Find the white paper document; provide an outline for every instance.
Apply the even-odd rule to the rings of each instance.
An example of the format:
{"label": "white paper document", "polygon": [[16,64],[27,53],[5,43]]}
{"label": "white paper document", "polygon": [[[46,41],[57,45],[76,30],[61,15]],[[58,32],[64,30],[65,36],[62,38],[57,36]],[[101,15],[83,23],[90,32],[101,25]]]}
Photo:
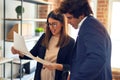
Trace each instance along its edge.
{"label": "white paper document", "polygon": [[21,53],[33,59],[33,60],[37,60],[36,61],[45,65],[47,65],[51,64],[51,63],[42,59],[38,57],[34,57],[27,49],[25,42],[24,37],[20,35],[15,32],[14,33],[14,45],[13,45],[15,49],[19,50]]}

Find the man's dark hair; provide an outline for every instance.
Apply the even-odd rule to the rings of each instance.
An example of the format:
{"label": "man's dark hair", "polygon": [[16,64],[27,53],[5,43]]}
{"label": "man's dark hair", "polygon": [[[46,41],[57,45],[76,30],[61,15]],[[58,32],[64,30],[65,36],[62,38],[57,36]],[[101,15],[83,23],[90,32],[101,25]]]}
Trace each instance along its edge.
{"label": "man's dark hair", "polygon": [[87,16],[91,14],[93,14],[93,12],[89,3],[88,0],[63,0],[60,5],[59,10],[60,12],[64,14],[67,13],[71,14],[72,15],[76,18],[77,18],[81,15]]}

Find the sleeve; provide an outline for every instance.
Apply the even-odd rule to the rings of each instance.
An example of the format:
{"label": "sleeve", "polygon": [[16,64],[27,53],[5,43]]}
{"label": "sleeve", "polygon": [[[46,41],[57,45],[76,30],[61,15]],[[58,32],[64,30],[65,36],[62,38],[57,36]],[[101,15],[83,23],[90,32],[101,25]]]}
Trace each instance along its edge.
{"label": "sleeve", "polygon": [[66,51],[67,53],[66,58],[65,62],[66,60],[66,64],[63,64],[63,70],[65,71],[69,71],[70,70],[70,66],[72,58],[73,50],[75,44],[75,40],[72,38],[70,38],[70,41],[67,47]]}
{"label": "sleeve", "polygon": [[63,64],[63,71],[62,76],[64,80],[66,80],[68,73],[70,70],[70,65],[72,56],[72,52],[75,42],[76,41],[72,38],[71,38],[69,43],[68,46],[68,50],[67,48],[68,52],[66,60],[66,64]]}

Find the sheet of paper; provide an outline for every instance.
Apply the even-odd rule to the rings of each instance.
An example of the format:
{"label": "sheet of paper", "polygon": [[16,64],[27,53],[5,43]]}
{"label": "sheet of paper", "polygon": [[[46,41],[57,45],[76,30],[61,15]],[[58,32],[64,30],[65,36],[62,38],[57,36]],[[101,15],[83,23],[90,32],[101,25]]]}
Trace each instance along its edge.
{"label": "sheet of paper", "polygon": [[47,65],[51,64],[53,64],[49,62],[42,59],[38,57],[34,57],[27,49],[25,42],[24,37],[20,35],[15,32],[14,33],[14,45],[13,45],[15,49],[19,50],[21,53],[33,59],[34,60],[35,60],[40,63]]}
{"label": "sheet of paper", "polygon": [[25,53],[26,53],[30,52],[28,51],[26,46],[25,43],[23,36],[20,35],[15,32],[14,33],[14,48]]}

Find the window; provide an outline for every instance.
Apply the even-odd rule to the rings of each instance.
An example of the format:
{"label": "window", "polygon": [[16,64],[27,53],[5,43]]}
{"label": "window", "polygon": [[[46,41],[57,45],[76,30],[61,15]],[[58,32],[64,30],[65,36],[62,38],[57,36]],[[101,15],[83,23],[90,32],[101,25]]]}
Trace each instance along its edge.
{"label": "window", "polygon": [[109,17],[110,16],[108,20],[110,20],[109,24],[110,23],[112,23],[108,25],[111,25],[111,33],[112,47],[112,56],[111,63],[112,67],[118,68],[119,66],[120,68],[120,63],[117,62],[120,61],[120,34],[119,36],[120,32],[120,0],[111,0],[110,3],[110,12],[108,13],[110,13]]}

